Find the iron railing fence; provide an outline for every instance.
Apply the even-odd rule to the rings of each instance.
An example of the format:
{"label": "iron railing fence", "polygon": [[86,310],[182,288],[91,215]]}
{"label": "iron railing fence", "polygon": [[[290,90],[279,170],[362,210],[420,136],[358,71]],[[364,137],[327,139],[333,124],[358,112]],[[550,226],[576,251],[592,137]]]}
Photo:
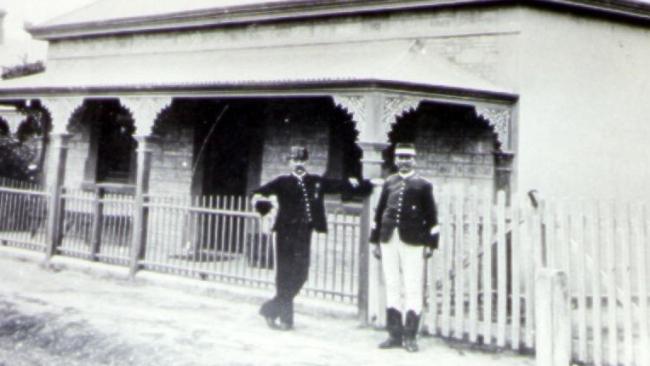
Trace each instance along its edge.
{"label": "iron railing fence", "polygon": [[[249,198],[238,196],[168,197],[148,195],[144,202],[145,232],[144,252],[138,264],[142,269],[233,283],[248,286],[273,287],[275,272],[275,238],[271,231],[272,215],[262,218],[253,210]],[[0,243],[44,252],[49,245],[53,245],[55,254],[126,266],[131,265],[133,249],[133,221],[136,209],[134,196],[106,193],[102,188],[94,191],[62,189],[59,220],[56,224],[60,233],[57,243],[48,243],[47,230],[50,194],[37,189],[34,185],[19,184],[20,188],[0,187]],[[328,209],[328,233],[312,235],[311,266],[309,277],[303,291],[307,295],[356,304],[359,288],[359,267],[360,215],[338,212]]]}
{"label": "iron railing fence", "polygon": [[35,184],[9,180],[4,178],[0,180],[0,244],[38,251],[45,251],[46,245],[46,226],[48,211],[48,203],[49,195]]}
{"label": "iron railing fence", "polygon": [[[275,250],[275,239],[271,232],[272,217],[261,218],[253,211],[249,198],[239,196],[207,196],[191,198],[151,196],[146,199],[147,233],[145,251],[141,264],[145,269],[259,287],[272,287],[274,282]],[[358,289],[358,266],[357,262],[360,221],[358,215],[330,213],[328,233],[312,235],[311,267],[308,281],[303,289],[306,294],[352,303],[356,301]]]}
{"label": "iron railing fence", "polygon": [[132,240],[132,221],[134,210],[134,201],[133,196],[106,193],[100,189],[93,192],[78,190],[64,190],[62,196],[62,203],[61,242],[57,249],[60,254],[92,260],[121,265],[129,265]]}

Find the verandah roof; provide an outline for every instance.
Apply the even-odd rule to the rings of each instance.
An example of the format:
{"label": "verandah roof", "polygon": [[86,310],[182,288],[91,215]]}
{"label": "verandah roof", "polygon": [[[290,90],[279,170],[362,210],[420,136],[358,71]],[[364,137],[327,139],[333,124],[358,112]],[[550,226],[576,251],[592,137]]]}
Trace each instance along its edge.
{"label": "verandah roof", "polygon": [[0,98],[25,95],[67,93],[82,93],[94,90],[130,90],[183,89],[188,90],[213,87],[248,88],[264,85],[321,84],[335,83],[340,84],[374,81],[414,87],[436,88],[501,95],[512,99],[513,93],[467,71],[411,41],[400,40],[380,43],[356,43],[269,48],[230,49],[199,51],[183,53],[153,53],[133,55],[119,55],[90,58],[49,60],[46,73],[0,82]]}

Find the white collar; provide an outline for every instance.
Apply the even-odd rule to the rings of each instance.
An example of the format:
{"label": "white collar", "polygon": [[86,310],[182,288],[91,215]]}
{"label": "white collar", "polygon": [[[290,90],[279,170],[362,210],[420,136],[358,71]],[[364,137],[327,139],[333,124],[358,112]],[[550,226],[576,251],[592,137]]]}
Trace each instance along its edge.
{"label": "white collar", "polygon": [[304,172],[301,174],[299,174],[294,171],[292,171],[292,175],[301,180],[305,177],[307,173],[305,172]]}
{"label": "white collar", "polygon": [[404,174],[400,172],[397,173],[404,179],[406,179],[411,177],[416,173],[413,170],[408,173]]}

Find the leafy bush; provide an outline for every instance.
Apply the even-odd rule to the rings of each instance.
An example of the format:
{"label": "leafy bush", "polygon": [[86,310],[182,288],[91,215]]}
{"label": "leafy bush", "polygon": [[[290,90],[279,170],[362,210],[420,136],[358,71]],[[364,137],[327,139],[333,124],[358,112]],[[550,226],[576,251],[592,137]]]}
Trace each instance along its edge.
{"label": "leafy bush", "polygon": [[39,73],[45,71],[45,65],[41,60],[36,62],[28,63],[26,62],[20,65],[13,66],[9,67],[3,67],[2,72],[1,79],[9,79],[21,77]]}
{"label": "leafy bush", "polygon": [[36,158],[36,151],[26,144],[23,143],[18,140],[8,136],[0,136],[0,176],[20,180],[33,180],[35,167],[33,164]]}

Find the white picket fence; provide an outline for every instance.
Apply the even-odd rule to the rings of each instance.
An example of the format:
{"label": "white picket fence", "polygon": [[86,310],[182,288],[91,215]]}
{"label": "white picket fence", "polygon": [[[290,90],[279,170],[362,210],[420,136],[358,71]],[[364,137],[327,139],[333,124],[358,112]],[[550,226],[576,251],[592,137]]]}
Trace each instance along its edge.
{"label": "white picket fence", "polygon": [[572,324],[572,361],[589,365],[648,365],[648,253],[646,249],[650,236],[650,220],[646,206],[634,205],[548,201],[535,208],[529,201],[506,204],[505,194],[500,192],[495,199],[485,191],[437,191],[441,233],[440,247],[428,265],[428,295],[424,324],[429,333],[490,348],[510,348],[516,351],[533,351],[535,347],[535,329],[534,318],[535,309],[534,298],[536,270],[543,267],[559,269],[568,273]]}
{"label": "white picket fence", "polygon": [[559,202],[546,205],[542,214],[547,230],[548,255],[547,266],[560,269],[568,274],[571,298],[572,331],[573,335],[572,352],[573,360],[586,364],[601,365],[648,365],[648,293],[647,289],[649,228],[647,207],[640,204],[606,203],[574,203]]}

